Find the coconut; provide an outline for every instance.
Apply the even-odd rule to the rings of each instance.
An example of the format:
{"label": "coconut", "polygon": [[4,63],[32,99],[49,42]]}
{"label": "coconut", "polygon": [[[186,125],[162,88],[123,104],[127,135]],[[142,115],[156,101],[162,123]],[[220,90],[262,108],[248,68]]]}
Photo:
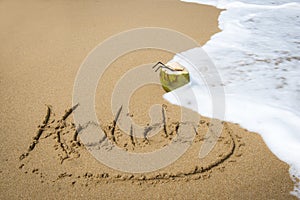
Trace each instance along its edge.
{"label": "coconut", "polygon": [[160,71],[160,81],[164,90],[167,92],[169,92],[173,90],[189,83],[190,79],[188,71],[181,65],[179,63],[173,62],[175,63],[169,63],[165,65],[170,68],[172,69],[165,68],[161,68]]}

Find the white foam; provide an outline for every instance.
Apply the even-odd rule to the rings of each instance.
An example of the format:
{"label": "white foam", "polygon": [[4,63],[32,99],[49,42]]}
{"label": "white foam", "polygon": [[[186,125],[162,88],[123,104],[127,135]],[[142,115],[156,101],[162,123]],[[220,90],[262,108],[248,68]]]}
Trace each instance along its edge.
{"label": "white foam", "polygon": [[[222,31],[214,35],[203,47],[217,68],[217,72],[211,71],[208,75],[220,74],[225,91],[225,120],[237,123],[251,131],[261,134],[268,147],[277,157],[290,165],[291,178],[295,181],[294,175],[300,179],[300,57],[300,1],[280,0],[268,0],[264,1],[254,0],[187,0],[193,2],[211,5],[224,9],[219,16],[219,27]],[[191,75],[191,84],[163,96],[170,102],[197,110],[201,115],[218,118],[222,115],[213,115],[213,109],[211,101],[211,93],[205,85],[210,83],[206,83],[200,75],[196,73],[197,69],[187,67]],[[195,58],[202,53],[200,49],[193,49],[176,56],[172,59],[185,66],[188,65],[180,56],[187,58],[196,66],[202,66]],[[175,95],[184,95],[184,91],[191,89],[197,93],[197,101],[201,106],[176,101]],[[300,188],[299,183],[295,183],[293,194],[300,198]]]}

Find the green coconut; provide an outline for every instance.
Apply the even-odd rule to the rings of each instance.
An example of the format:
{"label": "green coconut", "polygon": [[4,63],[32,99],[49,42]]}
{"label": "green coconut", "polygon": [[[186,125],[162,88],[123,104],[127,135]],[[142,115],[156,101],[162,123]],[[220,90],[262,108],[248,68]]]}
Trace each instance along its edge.
{"label": "green coconut", "polygon": [[166,92],[169,92],[173,90],[183,86],[189,83],[190,79],[188,71],[183,67],[177,63],[169,63],[171,64],[166,65],[174,70],[173,72],[172,70],[165,68],[161,68],[160,73],[160,81],[163,88]]}

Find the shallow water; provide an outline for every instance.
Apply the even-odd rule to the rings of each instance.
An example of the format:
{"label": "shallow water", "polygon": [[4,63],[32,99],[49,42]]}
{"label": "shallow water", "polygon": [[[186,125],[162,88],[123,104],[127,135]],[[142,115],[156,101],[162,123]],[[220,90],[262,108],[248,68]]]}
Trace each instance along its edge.
{"label": "shallow water", "polygon": [[[238,1],[228,0],[213,1],[209,0],[187,0],[193,2],[211,5],[224,10],[219,17],[219,27],[222,31],[214,35],[202,48],[194,49],[176,55],[173,60],[178,61],[189,69],[191,76],[191,84],[163,96],[170,102],[194,109],[203,115],[237,123],[251,131],[259,132],[271,150],[277,157],[290,165],[291,177],[296,176],[300,178],[300,56],[300,1],[276,0],[261,1],[255,0],[242,0]],[[203,54],[202,49],[208,54],[216,69],[205,71],[203,76],[220,76],[220,82],[216,81],[215,86],[212,81],[208,81],[196,73],[197,69],[202,72],[201,63],[198,58],[200,54]],[[211,88],[220,87],[219,92],[224,92],[224,113],[213,113],[212,93]],[[196,95],[196,103],[191,104],[192,100],[188,96],[186,102],[177,102],[175,95],[184,95],[186,90],[193,90]],[[295,183],[293,194],[300,197],[300,183]],[[194,67],[190,66],[182,57],[192,63]]]}

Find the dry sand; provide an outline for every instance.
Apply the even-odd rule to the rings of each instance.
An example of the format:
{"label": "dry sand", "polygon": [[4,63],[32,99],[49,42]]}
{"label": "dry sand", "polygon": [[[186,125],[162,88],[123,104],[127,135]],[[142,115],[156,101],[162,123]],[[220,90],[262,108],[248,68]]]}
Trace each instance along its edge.
{"label": "dry sand", "polygon": [[[294,188],[288,172],[288,165],[277,159],[268,149],[260,136],[243,129],[236,124],[224,123],[224,129],[215,149],[201,162],[196,158],[204,139],[210,120],[203,117],[197,126],[197,135],[190,149],[178,161],[159,171],[147,174],[129,174],[113,170],[99,163],[80,143],[72,141],[76,130],[73,123],[72,114],[62,121],[65,110],[71,107],[73,83],[80,65],[89,52],[100,42],[112,35],[132,28],[152,26],[170,28],[181,32],[193,38],[201,44],[205,43],[211,35],[217,32],[217,18],[220,11],[211,7],[185,3],[174,0],[164,0],[92,1],[1,1],[0,2],[0,56],[1,106],[0,121],[2,141],[1,147],[0,184],[0,199],[28,199],[82,198],[147,199],[152,198],[197,199],[287,199],[295,198],[288,193]],[[176,134],[178,108],[163,100],[161,96],[164,92],[159,86],[152,85],[139,89],[133,96],[130,103],[130,113],[139,124],[146,124],[149,119],[146,113],[151,103],[162,103],[167,107],[167,115],[172,117],[168,120],[167,136],[162,133],[148,140],[135,139],[133,144],[131,139],[116,127],[116,141],[120,147],[136,152],[148,150],[166,145]],[[172,54],[156,50],[141,50],[122,56],[112,64],[103,80],[99,82],[96,98],[96,111],[102,127],[110,137],[113,117],[109,108],[110,94],[114,85],[120,76],[133,67],[145,63],[161,61],[165,62],[172,58]],[[39,138],[38,130],[42,127],[43,131]]]}

